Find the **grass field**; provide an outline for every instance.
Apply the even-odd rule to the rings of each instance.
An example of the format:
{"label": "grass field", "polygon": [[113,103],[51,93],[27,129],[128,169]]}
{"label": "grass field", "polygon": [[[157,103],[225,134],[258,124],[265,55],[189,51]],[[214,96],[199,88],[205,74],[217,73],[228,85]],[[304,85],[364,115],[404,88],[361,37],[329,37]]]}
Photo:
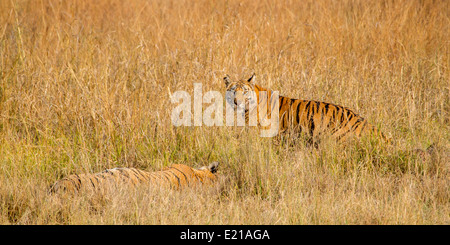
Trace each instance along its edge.
{"label": "grass field", "polygon": [[[450,224],[450,1],[303,0],[299,1],[163,1],[79,0],[75,1],[25,0],[0,0],[0,224]],[[275,145],[271,139],[259,137],[255,129],[242,130],[232,127],[173,127],[170,118],[174,105],[168,93],[183,90],[193,94],[193,83],[202,83],[203,92],[213,90],[226,93],[222,78],[228,73],[233,79],[249,77],[254,71],[257,83],[289,97],[325,101],[351,108],[366,118],[394,140],[390,147],[366,142],[343,146],[327,140],[317,148],[308,147],[305,143]],[[161,193],[140,189],[123,191],[98,199],[82,195],[59,202],[47,194],[48,187],[59,178],[72,173],[96,172],[115,167],[133,167],[153,171],[177,162],[198,167],[219,160],[220,182],[213,187]],[[412,149],[425,149],[433,143],[437,146],[433,153],[424,157]]]}

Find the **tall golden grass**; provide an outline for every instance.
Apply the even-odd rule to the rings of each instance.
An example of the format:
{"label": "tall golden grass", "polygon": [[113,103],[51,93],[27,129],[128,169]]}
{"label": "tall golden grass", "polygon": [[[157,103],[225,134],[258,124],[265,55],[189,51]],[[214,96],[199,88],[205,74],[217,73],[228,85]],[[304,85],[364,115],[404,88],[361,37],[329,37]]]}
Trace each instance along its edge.
{"label": "tall golden grass", "polygon": [[[450,5],[448,1],[377,1],[355,0],[249,1],[81,0],[74,1],[28,0],[0,1],[0,224],[450,224],[449,124],[450,38]],[[374,146],[368,142],[345,147],[326,142],[317,148],[311,148],[300,142],[294,145],[276,145],[251,130],[236,133],[234,127],[174,127],[169,119],[174,105],[170,103],[169,91],[185,90],[192,94],[193,83],[202,83],[204,91],[214,90],[224,92],[223,75],[228,74],[235,79],[249,76],[254,71],[258,83],[288,97],[325,101],[349,107],[365,117],[394,139],[392,147]],[[173,163],[182,163],[197,167],[213,161],[221,161],[219,172],[222,181],[214,188],[158,195],[145,189],[124,191],[112,196],[94,200],[83,195],[60,203],[47,194],[48,186],[60,177],[73,173],[94,172],[117,166],[156,170]],[[433,143],[438,146],[431,156],[423,157],[411,149],[424,149]]]}

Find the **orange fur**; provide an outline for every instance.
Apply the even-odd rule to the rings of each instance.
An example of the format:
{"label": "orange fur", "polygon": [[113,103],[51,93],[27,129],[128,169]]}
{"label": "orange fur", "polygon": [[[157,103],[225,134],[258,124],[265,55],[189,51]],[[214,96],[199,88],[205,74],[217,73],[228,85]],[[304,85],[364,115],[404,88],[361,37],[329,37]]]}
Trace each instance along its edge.
{"label": "orange fur", "polygon": [[197,169],[192,168],[183,164],[175,164],[166,169],[159,171],[149,172],[133,168],[117,168],[104,170],[103,172],[90,174],[70,175],[56,182],[50,189],[52,193],[57,192],[76,193],[82,190],[99,190],[109,186],[131,185],[134,186],[141,184],[147,184],[155,186],[165,186],[176,189],[180,189],[184,187],[202,183],[210,183],[216,180],[216,176],[215,173],[219,164],[215,162],[210,165],[210,166]]}
{"label": "orange fur", "polygon": [[[288,98],[283,96],[279,96],[279,133],[283,134],[289,131],[299,133],[304,132],[314,138],[325,132],[327,132],[333,136],[339,141],[345,141],[349,136],[353,135],[359,137],[363,135],[372,134],[379,136],[386,143],[391,141],[380,131],[365,119],[348,108],[342,106],[324,102]],[[242,80],[231,82],[227,75],[224,79],[227,90],[236,94],[234,101],[235,105],[245,103],[245,117],[247,121],[252,110],[256,109],[259,123],[259,113],[265,113],[270,116],[270,108],[265,101],[271,101],[272,91],[264,88],[254,83],[254,75],[246,80]],[[256,100],[261,106],[251,109],[249,103],[249,99],[238,95],[250,91],[254,91],[256,95]],[[268,95],[268,99],[264,101],[264,99],[260,97],[261,91],[265,91]]]}

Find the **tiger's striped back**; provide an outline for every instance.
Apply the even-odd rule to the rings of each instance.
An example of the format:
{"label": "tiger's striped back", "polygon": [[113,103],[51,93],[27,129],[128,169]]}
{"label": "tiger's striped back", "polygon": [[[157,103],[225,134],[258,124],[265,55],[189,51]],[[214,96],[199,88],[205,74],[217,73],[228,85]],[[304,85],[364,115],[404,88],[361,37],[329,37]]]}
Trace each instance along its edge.
{"label": "tiger's striped back", "polygon": [[297,99],[292,99],[280,96],[279,100],[280,104],[280,131],[281,133],[292,129],[298,132],[306,132],[314,138],[326,133],[331,135],[341,142],[352,136],[360,137],[364,135],[369,135],[371,134],[381,138],[384,142],[389,142],[389,140],[384,134],[362,117],[350,109],[345,107],[325,102],[303,100]]}
{"label": "tiger's striped back", "polygon": [[[381,138],[385,142],[390,143],[390,140],[380,131],[365,119],[346,107],[325,102],[287,98],[289,97],[279,96],[278,102],[279,104],[279,134],[290,132],[297,134],[304,132],[314,138],[327,132],[341,142],[353,135],[358,137],[371,134]],[[232,99],[227,98],[227,102],[232,104],[234,108],[240,107],[244,108],[246,120],[255,114],[258,121],[258,126],[260,126],[260,118],[270,117],[275,104],[272,91],[255,84],[254,75],[246,80],[242,80],[231,82],[227,75],[224,79],[227,91],[236,94]],[[257,98],[249,96],[239,96],[238,93],[246,95],[249,91],[253,91]]]}
{"label": "tiger's striped back", "polygon": [[148,184],[146,185],[157,187],[166,187],[176,189],[180,189],[189,186],[211,183],[215,181],[218,162],[213,162],[207,167],[195,169],[183,164],[175,164],[161,171],[149,172],[133,168],[117,168],[105,170],[99,173],[87,174],[76,174],[68,176],[54,183],[50,189],[51,193],[76,193],[82,191],[95,191],[102,190],[109,187],[119,187],[125,185],[134,186]]}

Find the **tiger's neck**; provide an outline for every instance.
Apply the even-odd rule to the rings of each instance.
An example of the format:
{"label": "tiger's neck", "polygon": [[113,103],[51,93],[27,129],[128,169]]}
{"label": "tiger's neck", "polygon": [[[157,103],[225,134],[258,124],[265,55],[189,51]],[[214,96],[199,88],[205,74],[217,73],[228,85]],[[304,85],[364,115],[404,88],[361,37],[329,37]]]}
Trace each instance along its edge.
{"label": "tiger's neck", "polygon": [[[270,100],[271,96],[272,98],[273,91],[262,87],[256,84],[253,86],[255,86],[254,90],[256,93],[258,101],[261,102],[260,95],[260,93],[258,92],[262,91],[266,92],[266,95],[269,100]],[[280,108],[281,106],[281,101],[284,99],[290,99],[290,98],[283,96],[279,95],[278,98],[279,96],[278,100],[280,101]]]}
{"label": "tiger's neck", "polygon": [[[256,116],[256,118],[258,126],[260,126],[261,120],[264,117],[271,118],[273,108],[274,109],[276,109],[272,106],[276,105],[273,103],[276,103],[272,97],[274,92],[273,91],[260,86],[256,84],[254,86],[254,90],[256,94],[257,104],[258,105],[251,110],[250,111],[246,111],[245,116],[246,122],[248,122],[251,114],[251,116]],[[278,100],[282,100],[282,96],[279,96]],[[279,106],[281,106],[281,102],[280,101]]]}
{"label": "tiger's neck", "polygon": [[254,86],[254,90],[256,94],[256,97],[259,104],[262,101],[264,101],[264,98],[260,98],[260,92],[265,92],[265,96],[267,96],[267,98],[270,98],[272,94],[272,91],[262,87],[256,84]]}
{"label": "tiger's neck", "polygon": [[209,171],[193,169],[194,173],[194,174],[199,181],[203,183],[206,182],[213,182],[216,178],[216,176],[210,172]]}

